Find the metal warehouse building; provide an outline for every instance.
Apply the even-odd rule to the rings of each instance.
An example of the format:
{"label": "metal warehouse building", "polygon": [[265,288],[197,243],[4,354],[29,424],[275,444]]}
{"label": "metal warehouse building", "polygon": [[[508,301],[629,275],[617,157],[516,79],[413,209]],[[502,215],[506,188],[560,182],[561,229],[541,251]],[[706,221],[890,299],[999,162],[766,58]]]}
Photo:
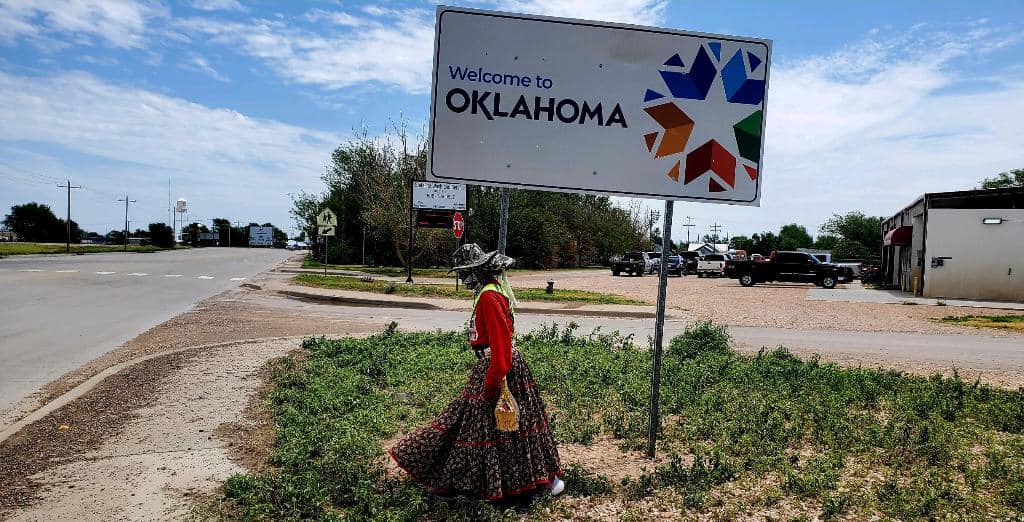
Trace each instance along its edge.
{"label": "metal warehouse building", "polygon": [[882,264],[886,282],[904,290],[927,297],[1017,301],[1024,301],[1024,188],[1006,188],[925,194],[882,224],[883,241]]}

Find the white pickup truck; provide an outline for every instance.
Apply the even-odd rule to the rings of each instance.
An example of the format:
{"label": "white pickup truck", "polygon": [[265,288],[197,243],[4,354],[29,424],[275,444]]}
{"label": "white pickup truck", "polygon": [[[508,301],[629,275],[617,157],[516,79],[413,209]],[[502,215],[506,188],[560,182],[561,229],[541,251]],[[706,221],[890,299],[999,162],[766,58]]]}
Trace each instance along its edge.
{"label": "white pickup truck", "polygon": [[709,254],[698,260],[697,267],[697,274],[700,278],[713,276],[720,277],[724,277],[730,258],[728,254]]}

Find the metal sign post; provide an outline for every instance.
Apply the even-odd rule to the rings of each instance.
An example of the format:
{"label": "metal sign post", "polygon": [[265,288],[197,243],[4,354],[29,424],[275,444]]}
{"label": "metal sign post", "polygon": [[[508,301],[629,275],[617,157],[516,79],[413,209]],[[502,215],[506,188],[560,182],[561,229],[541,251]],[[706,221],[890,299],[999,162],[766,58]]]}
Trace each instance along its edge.
{"label": "metal sign post", "polygon": [[324,242],[324,276],[327,276],[328,264],[328,257],[329,237],[335,236],[338,221],[337,216],[331,209],[325,208],[317,215],[318,236],[323,238]]}
{"label": "metal sign post", "polygon": [[441,6],[437,7],[427,171],[429,181],[481,184],[502,188],[498,249],[505,253],[507,238],[508,192],[511,188],[588,193],[666,200],[653,357],[648,455],[654,458],[659,427],[659,394],[667,284],[667,258],[670,252],[673,200],[758,206],[761,193],[766,104],[772,44],[771,40],[591,21]]}
{"label": "metal sign post", "polygon": [[667,261],[670,253],[671,237],[671,226],[673,215],[673,200],[666,200],[663,227],[663,235],[662,254],[659,272],[658,299],[657,304],[653,352],[649,427],[647,453],[648,457],[654,458],[656,451],[656,441],[658,432],[660,428],[660,414],[659,410],[660,394],[660,375],[663,349],[664,325],[667,291]]}

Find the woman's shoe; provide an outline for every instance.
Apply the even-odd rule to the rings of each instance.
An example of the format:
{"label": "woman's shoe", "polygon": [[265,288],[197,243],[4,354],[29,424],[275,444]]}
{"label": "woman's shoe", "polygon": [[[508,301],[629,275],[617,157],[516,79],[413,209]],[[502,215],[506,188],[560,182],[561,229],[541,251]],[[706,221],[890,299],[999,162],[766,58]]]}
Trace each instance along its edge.
{"label": "woman's shoe", "polygon": [[565,487],[565,483],[563,481],[556,477],[551,484],[551,488],[549,494],[552,496],[556,496],[563,492]]}

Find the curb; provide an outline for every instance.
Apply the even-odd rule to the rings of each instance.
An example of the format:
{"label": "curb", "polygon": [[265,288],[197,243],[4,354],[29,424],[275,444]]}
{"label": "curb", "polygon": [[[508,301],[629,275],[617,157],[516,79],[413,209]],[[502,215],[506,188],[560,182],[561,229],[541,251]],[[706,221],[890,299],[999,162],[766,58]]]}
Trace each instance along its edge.
{"label": "curb", "polygon": [[302,300],[325,301],[334,304],[363,306],[370,307],[402,308],[411,309],[436,310],[443,310],[443,308],[431,303],[425,302],[401,301],[394,301],[379,299],[328,295],[300,292],[288,290],[278,290],[277,293],[293,298]]}
{"label": "curb", "polygon": [[235,345],[280,340],[302,339],[310,336],[309,335],[289,336],[260,338],[221,342],[181,347],[136,358],[108,367],[75,387],[38,408],[0,431],[0,444],[29,425],[42,419],[51,413],[69,404],[89,392],[107,378],[118,373],[123,370],[148,360],[196,349],[213,348]]}
{"label": "curb", "polygon": [[[287,290],[277,290],[278,293],[294,299],[325,302],[330,304],[375,307],[409,309],[455,311],[470,311],[468,307],[453,309],[445,308],[428,302],[410,301],[403,301],[345,296],[328,295]],[[597,310],[587,310],[563,308],[558,309],[540,308],[532,308],[528,306],[521,306],[516,309],[516,313],[536,315],[562,315],[584,317],[615,318],[655,318],[657,314],[653,312],[631,311]]]}

